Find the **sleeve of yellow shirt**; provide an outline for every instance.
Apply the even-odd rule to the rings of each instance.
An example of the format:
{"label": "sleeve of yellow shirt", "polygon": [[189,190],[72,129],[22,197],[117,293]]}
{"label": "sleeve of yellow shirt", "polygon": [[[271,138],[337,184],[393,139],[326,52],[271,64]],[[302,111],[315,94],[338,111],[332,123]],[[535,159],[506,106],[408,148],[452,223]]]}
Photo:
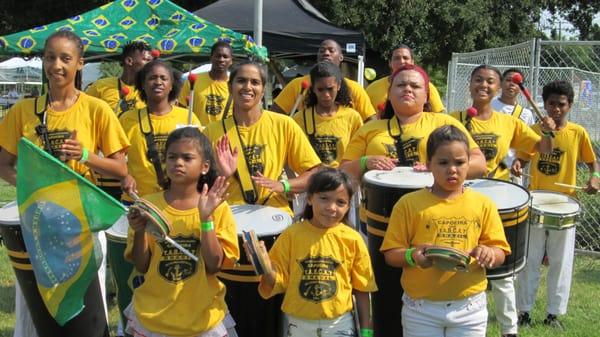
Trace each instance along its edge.
{"label": "sleeve of yellow shirt", "polygon": [[439,113],[444,111],[445,109],[440,95],[436,87],[430,81],[429,86],[429,97],[428,97],[432,112],[434,112]]}

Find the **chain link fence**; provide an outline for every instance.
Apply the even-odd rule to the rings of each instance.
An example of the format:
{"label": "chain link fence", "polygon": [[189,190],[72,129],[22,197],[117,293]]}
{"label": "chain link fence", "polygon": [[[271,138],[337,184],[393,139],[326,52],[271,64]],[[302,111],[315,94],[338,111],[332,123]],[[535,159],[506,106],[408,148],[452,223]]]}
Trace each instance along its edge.
{"label": "chain link fence", "polygon": [[[544,41],[537,39],[510,46],[467,53],[454,53],[448,68],[447,104],[448,112],[465,109],[472,105],[468,85],[471,71],[480,64],[495,65],[501,72],[512,67],[520,68],[525,73],[525,86],[530,89],[535,101],[543,112],[542,89],[545,84],[555,80],[567,80],[572,84],[575,94],[575,99],[569,115],[569,120],[585,127],[593,141],[596,155],[600,156],[600,41]],[[576,249],[600,256],[600,199],[596,196],[591,196],[579,191],[578,197],[583,209],[580,224],[577,229]],[[589,175],[587,165],[578,165],[577,183],[581,186],[586,185]],[[520,105],[527,106],[526,100],[520,95]]]}

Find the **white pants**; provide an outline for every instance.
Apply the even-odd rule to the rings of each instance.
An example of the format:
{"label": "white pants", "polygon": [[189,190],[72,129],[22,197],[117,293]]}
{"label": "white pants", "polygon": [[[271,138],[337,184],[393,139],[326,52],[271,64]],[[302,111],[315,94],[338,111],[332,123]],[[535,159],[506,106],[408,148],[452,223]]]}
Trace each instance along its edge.
{"label": "white pants", "polygon": [[464,299],[455,301],[440,301],[418,300],[412,299],[405,293],[403,297],[402,317],[403,337],[485,337],[488,317],[487,307],[487,302],[485,292],[480,293]]}
{"label": "white pants", "polygon": [[[21,289],[17,281],[15,284],[15,327],[13,337],[36,337],[38,336],[34,326],[33,321]],[[106,261],[107,243],[104,231],[100,231],[97,236],[102,251],[103,259],[98,271],[98,276],[102,295],[106,318],[108,322],[108,316],[106,298],[106,288],[105,284],[106,268]]]}
{"label": "white pants", "polygon": [[517,292],[517,307],[520,312],[528,312],[532,310],[535,301],[540,279],[540,270],[544,253],[548,256],[549,267],[547,277],[547,314],[562,315],[566,314],[571,284],[575,239],[575,228],[563,230],[548,230],[531,227],[530,234],[528,256],[528,261],[522,272],[518,275],[516,288]]}
{"label": "white pants", "polygon": [[311,337],[315,336],[324,337],[346,337],[357,336],[353,315],[349,312],[333,319],[313,320],[307,320],[284,314],[284,328],[283,337]]}
{"label": "white pants", "polygon": [[500,326],[502,334],[517,334],[518,330],[518,317],[516,307],[516,298],[515,293],[514,280],[512,276],[502,279],[490,280],[491,288],[491,292],[494,299],[495,311],[496,318]]}

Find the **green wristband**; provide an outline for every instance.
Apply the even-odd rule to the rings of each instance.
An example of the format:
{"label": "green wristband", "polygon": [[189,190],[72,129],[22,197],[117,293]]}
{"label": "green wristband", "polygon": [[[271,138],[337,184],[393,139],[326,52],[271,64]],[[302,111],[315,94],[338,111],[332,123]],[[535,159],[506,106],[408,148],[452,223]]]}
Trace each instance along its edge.
{"label": "green wristband", "polygon": [[412,256],[412,252],[416,249],[414,248],[410,248],[405,251],[405,259],[408,265],[412,267],[416,266],[416,264]]}
{"label": "green wristband", "polygon": [[600,179],[600,172],[593,172],[592,176]]}
{"label": "green wristband", "polygon": [[291,187],[288,181],[284,179],[283,178],[280,182],[283,186],[283,191],[286,195],[287,194],[291,191]]}
{"label": "green wristband", "polygon": [[360,159],[360,169],[363,173],[367,171],[367,163],[368,157],[366,156],[362,156]]}
{"label": "green wristband", "polygon": [[362,328],[361,327],[360,332],[361,337],[372,337],[374,336],[374,332],[373,329],[369,328]]}
{"label": "green wristband", "polygon": [[87,162],[89,158],[89,152],[86,148],[82,148],[82,152],[81,157],[78,161],[78,162],[83,163]]}
{"label": "green wristband", "polygon": [[206,232],[214,230],[214,222],[212,221],[202,221],[201,224],[201,228],[202,232]]}
{"label": "green wristband", "polygon": [[543,136],[546,137],[552,137],[552,132],[541,131]]}

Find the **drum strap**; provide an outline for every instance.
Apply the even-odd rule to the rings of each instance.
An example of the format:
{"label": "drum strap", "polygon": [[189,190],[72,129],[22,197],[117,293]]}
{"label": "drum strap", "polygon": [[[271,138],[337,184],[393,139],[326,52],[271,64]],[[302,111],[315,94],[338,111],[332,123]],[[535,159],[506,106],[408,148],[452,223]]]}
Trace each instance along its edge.
{"label": "drum strap", "polygon": [[397,166],[412,166],[414,163],[407,160],[404,150],[402,138],[401,137],[403,132],[400,122],[397,117],[393,117],[397,121],[399,132],[397,135],[393,135],[391,125],[392,118],[388,119],[387,127],[389,135],[394,139],[395,147],[396,147],[397,157],[398,161]]}
{"label": "drum strap", "polygon": [[[316,151],[316,138],[315,133],[316,135],[315,113],[314,107],[313,105],[311,113],[307,113],[306,109],[302,110],[304,124],[305,128],[305,132],[314,150],[315,149]],[[312,133],[309,129],[309,125],[312,126]]]}
{"label": "drum strap", "polygon": [[[151,120],[149,111],[145,108],[143,109],[137,109],[139,126],[141,132],[144,136],[147,146],[147,151],[146,155],[148,160],[153,164],[157,177],[157,181],[160,187],[165,181],[165,176],[162,167],[159,154],[154,137],[154,131]],[[145,132],[144,129],[142,119],[142,110],[146,111],[146,115],[149,127],[149,131]]]}
{"label": "drum strap", "polygon": [[472,130],[472,125],[471,120],[472,122],[472,117],[468,115],[466,111],[460,111],[460,120],[461,122],[470,133]]}
{"label": "drum strap", "polygon": [[54,156],[54,154],[50,143],[46,119],[48,103],[48,99],[49,93],[45,95],[45,100],[42,111],[38,112],[38,105],[39,97],[36,97],[34,101],[34,113],[38,118],[40,120],[40,124],[35,128],[36,134],[42,139],[44,151]]}
{"label": "drum strap", "polygon": [[223,113],[222,119],[226,119],[228,116],[229,111],[232,103],[232,98],[231,94],[229,94],[227,100]]}
{"label": "drum strap", "polygon": [[[245,202],[249,204],[255,204],[258,199],[254,183],[251,178],[254,172],[251,172],[250,166],[248,166],[248,160],[244,145],[234,116],[232,115],[231,117],[222,119],[222,124],[224,133],[227,134],[232,148],[237,148],[242,155],[238,157],[238,168],[236,171],[236,176],[240,184]],[[245,168],[240,170],[240,167]]]}
{"label": "drum strap", "polygon": [[520,119],[521,113],[522,115],[523,107],[519,104],[517,103],[514,107],[514,108],[511,114],[514,117],[518,119]]}
{"label": "drum strap", "polygon": [[117,82],[117,88],[119,96],[119,104],[116,108],[117,112],[118,112],[117,117],[121,117],[125,112],[133,108],[135,104],[129,104],[131,103],[127,101],[126,97],[124,97],[122,91],[122,87],[120,78],[116,78]]}

